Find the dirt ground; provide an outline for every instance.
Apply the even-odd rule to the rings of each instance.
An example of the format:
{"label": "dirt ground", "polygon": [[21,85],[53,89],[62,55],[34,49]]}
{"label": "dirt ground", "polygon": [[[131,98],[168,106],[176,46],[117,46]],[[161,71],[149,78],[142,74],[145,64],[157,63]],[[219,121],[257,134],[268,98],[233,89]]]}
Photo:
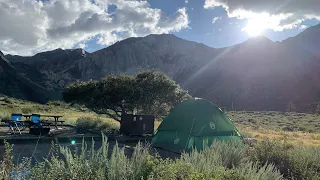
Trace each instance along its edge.
{"label": "dirt ground", "polygon": [[[10,128],[1,125],[0,130],[0,160],[2,160],[4,155],[5,149],[3,145],[3,139],[14,139],[13,143],[14,142],[19,142],[14,144],[12,154],[14,158],[14,163],[16,164],[21,162],[24,157],[32,157],[33,163],[40,162],[44,160],[44,158],[48,158],[50,153],[52,149],[52,142],[53,138],[46,140],[46,137],[40,137],[40,141],[38,141],[39,136],[30,135],[28,127],[26,130],[22,131],[22,135],[16,134],[12,134],[10,135],[6,133]],[[82,142],[82,138],[77,138],[73,145],[72,142],[72,138],[71,134],[76,135],[73,131],[72,127],[64,127],[63,129],[55,130],[53,132],[60,135],[54,137],[64,138],[64,141],[60,141],[56,146],[57,149],[60,146],[68,147],[72,150],[81,149]],[[121,143],[121,139],[118,143],[114,140],[108,141],[109,145],[109,153],[111,154],[114,147],[117,143],[120,148],[124,148],[125,152],[127,156],[131,156],[138,141],[129,142]],[[166,158],[168,157],[171,158],[179,157],[179,154],[173,153],[165,150],[159,149],[152,149],[152,153],[158,153],[161,157]],[[101,136],[99,136],[97,141],[95,139],[95,147],[96,149],[100,148],[102,143],[101,140]],[[90,140],[85,142],[88,144],[88,147],[91,147],[91,136]],[[63,134],[63,132],[69,132],[69,134]],[[14,140],[18,138],[18,141]]]}

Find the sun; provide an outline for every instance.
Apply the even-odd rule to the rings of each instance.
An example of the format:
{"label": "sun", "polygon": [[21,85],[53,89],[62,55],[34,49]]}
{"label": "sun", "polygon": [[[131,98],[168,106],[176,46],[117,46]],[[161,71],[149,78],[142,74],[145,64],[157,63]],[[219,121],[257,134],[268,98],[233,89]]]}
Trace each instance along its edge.
{"label": "sun", "polygon": [[263,25],[262,27],[261,25],[248,23],[248,24],[245,28],[245,30],[248,34],[249,36],[254,37],[261,35],[265,29]]}
{"label": "sun", "polygon": [[249,36],[254,37],[259,36],[263,34],[264,30],[268,28],[270,24],[270,17],[269,15],[261,14],[263,15],[258,15],[255,17],[248,20],[247,25],[242,29],[247,32]]}

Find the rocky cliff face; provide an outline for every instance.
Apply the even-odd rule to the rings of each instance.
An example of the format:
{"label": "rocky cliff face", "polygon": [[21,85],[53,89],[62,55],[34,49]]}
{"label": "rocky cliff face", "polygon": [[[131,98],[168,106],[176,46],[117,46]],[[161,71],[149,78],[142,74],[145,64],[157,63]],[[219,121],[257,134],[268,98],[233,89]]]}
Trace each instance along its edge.
{"label": "rocky cliff face", "polygon": [[[264,37],[253,38],[243,43],[230,47],[218,49],[211,48],[199,43],[184,40],[172,35],[150,35],[143,38],[131,38],[118,42],[111,46],[92,53],[87,53],[81,49],[69,50],[58,49],[53,51],[41,53],[31,57],[24,57],[7,55],[5,56],[15,69],[26,78],[51,92],[57,92],[67,84],[76,80],[98,79],[109,74],[135,74],[141,69],[156,68],[166,73],[179,83],[183,87],[189,90],[192,95],[209,99],[218,105],[239,110],[285,110],[286,105],[291,101],[300,109],[307,105],[320,101],[320,57],[317,52],[309,50],[320,46],[310,37],[320,35],[318,26],[309,29],[297,36],[282,42],[273,42]],[[302,43],[311,44],[313,48],[301,48]]]}
{"label": "rocky cliff face", "polygon": [[78,72],[77,78],[86,79],[93,79],[110,74],[117,74],[121,73],[132,74],[136,73],[141,69],[145,69],[156,68],[168,74],[174,78],[187,71],[191,71],[205,64],[216,54],[216,50],[199,43],[191,42],[178,38],[172,35],[150,35],[144,38],[131,38],[117,43],[109,47],[90,54],[76,62],[70,67],[69,71],[74,72]]}
{"label": "rocky cliff face", "polygon": [[31,100],[41,102],[45,102],[52,98],[58,97],[54,95],[57,93],[51,91],[51,92],[42,87],[38,84],[25,77],[16,70],[7,60],[0,51],[0,92],[4,94],[18,98],[29,100]]}

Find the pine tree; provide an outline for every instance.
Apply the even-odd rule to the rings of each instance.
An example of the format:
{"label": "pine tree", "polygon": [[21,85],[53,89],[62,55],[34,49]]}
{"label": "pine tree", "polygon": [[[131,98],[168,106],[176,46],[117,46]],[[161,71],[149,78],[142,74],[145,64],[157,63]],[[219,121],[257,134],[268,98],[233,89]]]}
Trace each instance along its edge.
{"label": "pine tree", "polygon": [[295,112],[296,110],[296,108],[292,101],[290,101],[287,106],[286,108],[287,112]]}
{"label": "pine tree", "polygon": [[320,115],[320,102],[319,102],[316,108],[316,114],[319,115]]}

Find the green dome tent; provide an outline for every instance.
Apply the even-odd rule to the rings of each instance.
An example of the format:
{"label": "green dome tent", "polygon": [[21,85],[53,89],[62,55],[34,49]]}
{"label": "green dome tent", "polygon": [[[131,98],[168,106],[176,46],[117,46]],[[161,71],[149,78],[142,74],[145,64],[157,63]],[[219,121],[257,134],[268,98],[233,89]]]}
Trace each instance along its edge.
{"label": "green dome tent", "polygon": [[195,148],[198,150],[203,150],[203,143],[207,142],[209,147],[214,140],[222,140],[231,141],[233,140],[240,141],[242,138],[233,123],[231,119],[226,116],[223,111],[216,106],[212,103],[206,100],[197,98],[183,101],[170,111],[169,115],[165,118],[158,128],[157,132],[152,141],[154,147],[158,147],[172,151],[176,152],[189,151]]}

